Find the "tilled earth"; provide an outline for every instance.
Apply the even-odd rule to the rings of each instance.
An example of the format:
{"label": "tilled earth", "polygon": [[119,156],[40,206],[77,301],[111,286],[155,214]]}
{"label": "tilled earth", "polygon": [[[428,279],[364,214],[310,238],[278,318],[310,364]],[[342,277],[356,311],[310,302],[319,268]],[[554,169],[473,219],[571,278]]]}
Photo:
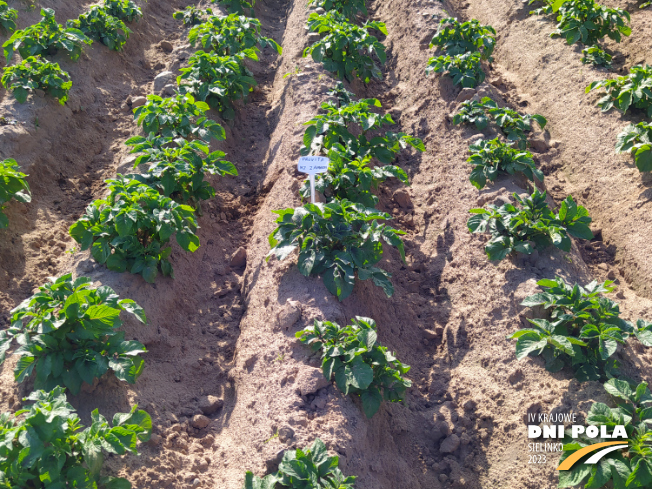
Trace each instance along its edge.
{"label": "tilled earth", "polygon": [[[0,103],[0,115],[18,123],[0,127],[0,157],[15,157],[30,176],[34,197],[32,205],[11,204],[8,209],[11,226],[0,234],[0,300],[6,325],[9,310],[49,276],[70,272],[87,276],[142,304],[148,314],[148,325],[125,324],[128,336],[147,344],[146,371],[132,387],[106,377],[71,400],[86,421],[95,407],[108,416],[136,402],[153,416],[155,436],[138,457],[109,458],[107,471],[128,477],[136,488],[241,488],[245,469],[262,475],[273,468],[282,449],[306,446],[319,436],[338,457],[344,474],[358,476],[358,488],[555,488],[557,456],[542,464],[529,464],[526,431],[527,413],[586,412],[594,400],[606,400],[600,383],[579,384],[566,372],[548,374],[539,359],[515,360],[513,343],[505,337],[527,322],[521,299],[537,291],[536,280],[560,275],[570,282],[616,279],[623,318],[651,317],[648,271],[647,183],[628,157],[614,155],[615,136],[631,118],[600,113],[594,94],[584,95],[585,86],[610,74],[581,64],[579,50],[550,37],[552,20],[528,16],[529,6],[520,0],[464,1],[376,0],[369,5],[372,17],[386,22],[388,55],[383,80],[348,87],[360,97],[378,97],[401,131],[423,138],[427,152],[404,152],[396,162],[410,174],[408,193],[391,181],[379,188],[380,208],[394,215],[392,225],[406,231],[407,263],[402,264],[396,251],[387,249],[382,266],[392,273],[396,291],[390,300],[372,283],[359,283],[351,297],[340,304],[318,280],[300,276],[294,259],[264,261],[276,209],[299,205],[298,189],[304,178],[296,170],[305,122],[315,114],[335,81],[320,66],[301,54],[307,43],[305,24],[309,11],[303,2],[270,0],[255,7],[266,33],[284,46],[282,58],[266,49],[253,69],[259,85],[227,130],[227,141],[219,145],[240,170],[237,178],[215,179],[217,198],[207,204],[199,221],[201,246],[193,255],[175,249],[172,259],[176,277],[146,284],[141,278],[107,271],[75,248],[66,230],[92,199],[104,195],[103,179],[128,170],[132,159],[122,141],[139,132],[132,119],[130,101],[153,91],[155,77],[168,70],[175,76],[192,51],[183,28],[170,15],[185,2],[148,2],[123,54],[95,44],[77,63],[58,59],[74,80],[71,98],[65,107],[43,97],[21,107],[5,92]],[[494,25],[499,35],[494,61],[477,92],[524,111],[548,117],[547,132],[533,135],[533,151],[546,176],[544,187],[556,204],[570,194],[589,211],[595,222],[596,240],[575,242],[570,254],[547,250],[535,258],[490,264],[483,253],[483,240],[467,231],[468,210],[529,189],[520,178],[504,178],[479,193],[468,181],[468,144],[479,136],[474,129],[452,126],[449,115],[457,108],[460,92],[447,77],[425,76],[430,40],[440,19],[450,14]],[[366,420],[357,401],[343,395],[322,379],[318,361],[293,335],[317,318],[343,322],[356,315],[373,317],[379,325],[379,340],[410,366],[413,385],[404,404],[384,405],[372,420]],[[617,69],[648,60],[652,12],[624,3],[633,13],[631,38],[616,46]],[[617,353],[629,377],[650,379],[650,352],[630,345]],[[16,410],[28,386],[16,387],[8,361],[0,374],[3,410]],[[55,8],[59,22],[78,15],[86,6],[69,0],[43,0],[42,6]],[[20,10],[20,27],[38,21],[38,11],[26,13],[22,3],[13,2]],[[206,427],[191,421],[198,413],[210,419]]]}

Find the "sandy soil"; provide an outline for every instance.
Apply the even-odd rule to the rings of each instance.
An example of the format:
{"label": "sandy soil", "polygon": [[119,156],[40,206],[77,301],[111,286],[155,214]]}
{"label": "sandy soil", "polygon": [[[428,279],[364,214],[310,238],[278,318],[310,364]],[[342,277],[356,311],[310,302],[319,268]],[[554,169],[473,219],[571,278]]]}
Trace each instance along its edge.
{"label": "sandy soil", "polygon": [[[529,412],[585,412],[594,400],[606,400],[599,383],[578,384],[567,372],[549,374],[538,359],[516,362],[513,343],[504,338],[526,322],[521,300],[537,290],[536,280],[557,275],[583,283],[613,273],[619,285],[621,308],[626,319],[650,318],[646,183],[627,157],[614,155],[615,136],[632,117],[601,113],[583,87],[609,74],[580,64],[579,50],[547,36],[553,25],[549,20],[528,16],[528,6],[519,0],[465,1],[377,0],[370,5],[372,16],[387,23],[388,60],[383,81],[349,87],[360,97],[378,97],[403,131],[422,137],[428,150],[423,154],[404,152],[397,161],[410,175],[411,206],[400,208],[391,195],[400,186],[388,183],[380,189],[380,207],[396,217],[392,224],[406,231],[407,266],[402,265],[396,252],[388,249],[382,265],[393,274],[396,293],[390,300],[372,284],[360,283],[351,297],[341,304],[318,281],[299,275],[294,258],[266,263],[267,236],[274,227],[272,210],[300,204],[297,193],[303,177],[295,171],[305,121],[315,113],[333,82],[321,66],[300,56],[307,42],[305,2],[268,0],[255,7],[266,33],[285,47],[281,59],[268,50],[252,68],[260,86],[227,129],[227,141],[221,145],[239,169],[240,177],[214,181],[218,195],[200,219],[200,248],[195,254],[173,252],[176,280],[159,279],[155,285],[96,266],[86,253],[63,253],[75,246],[65,231],[91,200],[103,194],[102,180],[128,167],[129,158],[123,140],[138,132],[126,101],[151,92],[154,76],[165,70],[176,71],[190,53],[183,30],[170,14],[186,2],[147,3],[123,54],[95,45],[76,64],[60,58],[75,85],[65,108],[46,98],[21,106],[3,93],[0,114],[19,123],[0,127],[0,157],[15,157],[30,176],[34,202],[9,206],[10,228],[0,233],[0,307],[6,312],[49,276],[71,271],[110,286],[145,307],[149,325],[125,324],[127,334],[147,344],[146,371],[133,387],[106,377],[72,400],[85,418],[95,406],[108,416],[137,402],[153,416],[156,436],[139,457],[110,458],[107,470],[128,477],[136,488],[184,488],[199,480],[197,487],[240,489],[246,469],[261,475],[273,468],[282,449],[305,446],[318,436],[339,456],[343,472],[358,476],[358,488],[555,488],[556,456],[544,464],[528,464],[526,417]],[[545,187],[557,203],[570,193],[591,211],[603,240],[576,242],[570,254],[549,251],[530,261],[489,264],[482,250],[483,241],[467,231],[468,209],[527,190],[525,181],[506,177],[480,193],[468,183],[467,148],[476,131],[451,125],[447,116],[456,108],[459,90],[446,77],[425,77],[429,41],[445,12],[491,24],[500,32],[494,62],[486,83],[478,89],[520,110],[546,115],[548,132],[534,136],[549,143],[535,157],[546,173]],[[372,420],[365,419],[358,403],[322,380],[318,359],[294,339],[294,333],[319,318],[343,322],[356,315],[371,316],[379,323],[379,340],[410,366],[413,385],[404,405],[384,405]],[[650,11],[634,11],[632,38],[613,48],[622,52],[621,67],[645,60],[650,37]],[[618,353],[628,376],[650,379],[650,352],[629,346]],[[16,409],[26,387],[16,388],[8,361],[0,376],[3,410]],[[206,428],[198,430],[189,423],[207,394],[225,400]],[[85,5],[65,0],[42,1],[55,9],[60,22],[81,12]],[[241,246],[247,250],[246,268],[230,267],[232,254]],[[26,13],[19,2],[21,27],[39,19],[38,12]],[[453,452],[442,451],[443,441],[459,440]],[[175,49],[167,54],[158,43],[170,40]]]}

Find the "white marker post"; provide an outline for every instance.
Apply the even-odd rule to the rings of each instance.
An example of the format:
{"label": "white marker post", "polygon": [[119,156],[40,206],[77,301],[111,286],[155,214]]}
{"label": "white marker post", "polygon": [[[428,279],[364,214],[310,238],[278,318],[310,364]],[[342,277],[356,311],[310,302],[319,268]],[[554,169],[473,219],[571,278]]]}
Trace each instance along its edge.
{"label": "white marker post", "polygon": [[302,156],[298,162],[298,170],[309,175],[311,194],[311,203],[315,204],[315,175],[321,173],[328,171],[329,162],[329,158],[318,156]]}

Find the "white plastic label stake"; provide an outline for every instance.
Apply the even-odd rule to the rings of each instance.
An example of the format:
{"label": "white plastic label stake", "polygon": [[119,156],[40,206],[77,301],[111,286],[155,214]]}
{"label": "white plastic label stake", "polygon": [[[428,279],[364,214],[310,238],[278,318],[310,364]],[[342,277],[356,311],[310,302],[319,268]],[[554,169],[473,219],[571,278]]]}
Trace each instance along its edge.
{"label": "white plastic label stake", "polygon": [[329,162],[329,158],[318,156],[302,156],[298,162],[298,170],[309,175],[310,186],[311,190],[311,202],[315,204],[315,175],[321,173],[328,171]]}

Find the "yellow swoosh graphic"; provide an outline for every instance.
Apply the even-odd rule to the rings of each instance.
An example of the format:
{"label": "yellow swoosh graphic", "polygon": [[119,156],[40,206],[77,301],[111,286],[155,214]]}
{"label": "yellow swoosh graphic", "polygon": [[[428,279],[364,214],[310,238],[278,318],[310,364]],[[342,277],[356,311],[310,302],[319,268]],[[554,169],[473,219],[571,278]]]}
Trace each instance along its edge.
{"label": "yellow swoosh graphic", "polygon": [[592,452],[604,447],[620,444],[624,444],[622,440],[621,441],[607,442],[599,443],[588,446],[581,449],[575,452],[561,463],[557,469],[558,471],[566,470],[570,470],[573,465],[585,455]]}

